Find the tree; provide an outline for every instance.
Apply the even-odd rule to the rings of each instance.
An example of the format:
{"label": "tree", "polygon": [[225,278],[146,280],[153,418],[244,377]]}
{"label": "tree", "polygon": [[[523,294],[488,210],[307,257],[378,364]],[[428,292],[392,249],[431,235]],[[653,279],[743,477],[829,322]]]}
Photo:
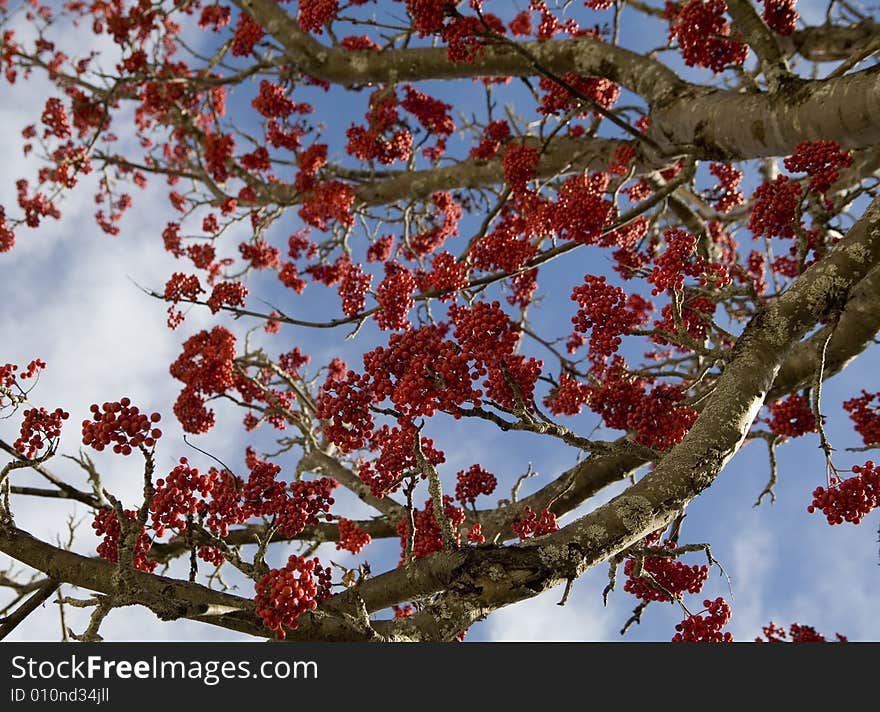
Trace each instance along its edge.
{"label": "tree", "polygon": [[[24,153],[39,158],[39,173],[16,181],[17,205],[0,208],[0,252],[11,252],[33,230],[61,217],[64,196],[92,186],[101,230],[122,240],[138,203],[128,187],[164,184],[176,216],[162,231],[163,246],[179,263],[162,289],[144,288],[167,305],[167,326],[184,331],[197,313],[214,321],[184,337],[169,372],[181,387],[172,412],[185,433],[234,432],[233,405],[251,445],[231,467],[202,451],[164,469],[156,454],[185,448],[158,427],[169,420],[122,396],[94,406],[82,424],[78,463],[90,484],[74,485],[75,465],[55,459],[69,414],[33,385],[45,362],[0,365],[0,405],[17,430],[0,475],[4,492],[0,552],[40,573],[31,582],[3,578],[12,592],[4,635],[49,598],[94,609],[82,639],[98,639],[101,621],[114,608],[138,604],[164,620],[190,619],[256,636],[306,640],[450,641],[492,612],[564,584],[563,603],[577,578],[603,563],[637,601],[632,624],[651,601],[684,607],[675,640],[725,640],[729,603],[699,595],[715,561],[707,544],[688,540],[684,514],[750,440],[768,446],[771,475],[758,501],[774,498],[777,447],[811,433],[821,444],[811,510],[832,524],[857,523],[880,503],[880,471],[870,459],[833,448],[821,385],[870,348],[880,325],[880,204],[877,197],[877,24],[845,3],[831,3],[825,25],[805,26],[792,0],[653,2],[600,0],[578,3],[399,0],[52,2],[3,9],[1,56],[8,96],[42,77],[51,86],[41,112],[22,132]],[[500,472],[438,446],[438,433],[476,427],[554,449],[575,463],[521,497],[531,466]],[[33,536],[17,525],[16,504],[30,498],[65,498],[90,510],[97,557]],[[869,386],[843,403],[864,451],[880,444],[880,394]],[[121,459],[143,482],[143,497],[125,502],[101,482],[107,458]],[[386,539],[399,547],[397,565],[346,567],[332,563],[333,548],[359,554]],[[808,626],[765,627],[767,640],[822,638]],[[221,569],[254,587],[231,593],[222,586]],[[332,335],[315,356],[305,346],[315,332]],[[93,593],[83,602],[57,592],[68,584]],[[600,506],[591,503],[616,484],[621,492]],[[30,471],[44,480],[40,487],[16,480]]]}

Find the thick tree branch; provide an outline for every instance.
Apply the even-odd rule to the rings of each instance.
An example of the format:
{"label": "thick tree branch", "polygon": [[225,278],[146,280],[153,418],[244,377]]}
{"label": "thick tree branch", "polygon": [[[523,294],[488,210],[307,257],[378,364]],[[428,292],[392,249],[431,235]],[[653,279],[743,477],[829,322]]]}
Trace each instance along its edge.
{"label": "thick tree branch", "polygon": [[[427,47],[390,50],[382,52],[362,51],[351,52],[323,45],[301,30],[296,20],[273,0],[233,0],[235,5],[247,12],[279,42],[292,61],[305,72],[326,81],[345,85],[493,76],[534,76],[537,70],[523,55],[504,45],[487,45],[472,63],[450,61],[445,47]],[[657,61],[619,47],[590,38],[547,42],[524,42],[520,45],[541,63],[562,74],[569,71],[586,76],[602,76],[617,82],[651,102],[661,100],[673,94],[685,84],[673,71]]]}

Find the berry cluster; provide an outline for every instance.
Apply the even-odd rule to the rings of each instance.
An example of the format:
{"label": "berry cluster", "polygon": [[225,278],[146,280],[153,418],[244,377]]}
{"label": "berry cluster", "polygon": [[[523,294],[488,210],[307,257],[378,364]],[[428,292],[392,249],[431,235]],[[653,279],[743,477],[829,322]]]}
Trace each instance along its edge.
{"label": "berry cluster", "polygon": [[651,274],[648,278],[648,282],[655,284],[651,295],[656,296],[667,289],[671,289],[679,292],[683,290],[685,276],[699,276],[703,271],[703,262],[701,257],[693,261],[696,245],[696,238],[685,231],[677,230],[668,230],[664,232],[667,248],[654,259],[655,266]]}
{"label": "berry cluster", "polygon": [[323,33],[323,26],[335,19],[339,11],[339,5],[338,0],[300,0],[299,5],[298,22],[302,30],[306,32],[313,32],[319,35]]}
{"label": "berry cluster", "polygon": [[796,27],[796,23],[799,17],[799,13],[795,10],[796,0],[763,0],[764,6],[762,17],[768,26],[776,33],[785,36],[791,35],[794,31]]}
{"label": "berry cluster", "polygon": [[397,409],[408,416],[433,415],[437,409],[455,412],[461,403],[472,402],[478,405],[481,392],[473,389],[472,382],[475,377],[470,371],[467,358],[456,344],[445,337],[447,326],[428,325],[419,329],[391,335],[387,347],[379,347],[363,356],[364,368],[372,378],[370,386],[374,398],[377,402],[389,397]]}
{"label": "berry cluster", "polygon": [[443,251],[435,256],[432,262],[432,272],[427,275],[427,282],[429,287],[441,293],[440,299],[442,301],[452,298],[456,292],[467,286],[469,269],[468,264],[464,261],[458,261],[451,252]]}
{"label": "berry cluster", "polygon": [[582,285],[574,287],[570,298],[579,304],[580,308],[571,319],[575,333],[586,333],[591,330],[589,345],[591,357],[598,361],[610,356],[617,351],[621,343],[621,336],[627,334],[641,322],[640,314],[630,310],[626,295],[621,288],[607,284],[604,276],[595,276],[588,274],[584,276]]}
{"label": "berry cluster", "polygon": [[51,414],[43,407],[39,408],[28,409],[23,412],[23,421],[21,425],[19,438],[13,443],[14,449],[28,459],[33,459],[43,447],[53,448],[61,433],[62,421],[68,419],[70,414],[57,407]]}
{"label": "berry cluster", "polygon": [[167,324],[172,329],[176,329],[184,319],[183,313],[175,308],[178,303],[183,300],[190,301],[196,300],[199,294],[204,291],[197,276],[175,272],[165,284],[164,299],[172,304],[168,307],[168,317]]}
{"label": "berry cluster", "polygon": [[189,466],[186,458],[180,458],[180,463],[167,476],[156,481],[153,497],[150,504],[150,509],[152,516],[152,525],[157,537],[163,536],[166,527],[182,531],[186,529],[186,518],[199,512],[204,508],[202,501],[196,497],[196,493],[207,499],[220,475],[215,469],[206,475]]}
{"label": "berry cluster", "polygon": [[[538,113],[559,115],[571,111],[578,103],[580,99],[572,90],[585,98],[593,100],[604,109],[610,109],[616,102],[620,94],[620,89],[618,85],[608,79],[600,77],[588,77],[580,76],[572,72],[566,72],[562,78],[566,86],[546,77],[540,78],[540,88],[545,92],[537,109]],[[588,104],[579,115],[584,116],[589,113],[590,108]]]}
{"label": "berry cluster", "polygon": [[647,392],[648,380],[631,376],[627,373],[625,361],[616,355],[610,364],[594,370],[599,385],[590,387],[588,404],[593,411],[601,415],[606,425],[612,429],[633,431],[635,441],[660,450],[665,450],[679,443],[696,420],[697,412],[692,408],[678,405],[684,398],[684,394],[676,387],[666,384],[656,385],[651,391]]}
{"label": "berry cluster", "polygon": [[487,124],[483,131],[483,134],[478,145],[470,150],[471,157],[478,160],[489,160],[494,158],[502,144],[511,136],[511,132],[509,124],[506,120],[496,120]]}
{"label": "berry cluster", "polygon": [[880,407],[873,405],[874,401],[880,399],[880,391],[871,394],[862,389],[862,395],[848,400],[843,403],[844,410],[848,412],[850,418],[854,423],[854,428],[862,437],[865,445],[871,445],[880,443]]}
{"label": "berry cluster", "polygon": [[708,68],[717,74],[728,67],[743,64],[748,53],[748,45],[741,42],[730,39],[730,24],[723,16],[728,7],[723,0],[691,0],[675,14],[671,23],[669,37],[677,40],[683,57],[687,66],[699,66]]}
{"label": "berry cluster", "polygon": [[543,401],[544,405],[555,415],[577,415],[581,410],[583,405],[588,402],[591,390],[587,385],[581,383],[568,373],[561,373],[559,383]]}
{"label": "berry cluster", "polygon": [[174,406],[174,411],[185,431],[189,433],[202,433],[213,427],[215,421],[214,412],[205,407],[205,397],[225,392],[233,385],[233,361],[235,354],[235,338],[232,333],[223,327],[217,326],[210,331],[202,331],[184,341],[182,354],[171,364],[169,370],[171,375],[185,384]]}
{"label": "berry cluster", "polygon": [[355,193],[350,186],[340,181],[333,180],[317,183],[313,188],[303,199],[298,215],[308,224],[322,231],[326,230],[330,222],[335,222],[346,227],[354,224],[354,217],[351,211],[351,207],[355,199]]}
{"label": "berry cluster", "polygon": [[856,476],[844,479],[832,478],[828,489],[820,486],[813,491],[813,501],[806,511],[813,513],[818,509],[825,514],[829,525],[837,525],[845,521],[858,525],[862,519],[875,508],[880,507],[880,467],[875,467],[874,462],[869,460],[862,466],[853,466],[852,471]]}
{"label": "berry cluster", "polygon": [[722,633],[722,629],[730,619],[731,611],[728,604],[720,597],[713,600],[704,600],[703,605],[707,608],[705,617],[701,614],[692,615],[675,626],[677,633],[672,637],[672,642],[733,642],[732,634],[728,632]]}
{"label": "berry cluster", "polygon": [[527,505],[522,511],[519,517],[511,523],[511,527],[522,541],[530,537],[535,538],[549,534],[558,530],[558,525],[556,515],[548,509],[543,509],[540,515],[536,513]]}
{"label": "berry cluster", "polygon": [[220,183],[224,183],[229,177],[229,162],[235,149],[235,138],[229,134],[206,131],[204,140],[205,166],[213,179]]}
{"label": "berry cluster", "polygon": [[484,544],[486,540],[482,532],[480,523],[475,523],[468,532],[467,538],[469,542],[478,545]]}
{"label": "berry cluster", "polygon": [[[783,626],[778,626],[771,621],[768,625],[762,627],[764,638],[758,637],[754,640],[761,643],[766,642],[770,643],[785,642],[790,636],[790,641],[795,643],[806,642],[827,642],[826,638],[811,626],[793,623],[788,632]],[[837,632],[836,637],[838,642],[848,642],[846,637]]]}
{"label": "berry cluster", "polygon": [[515,195],[523,195],[528,193],[528,183],[537,176],[537,169],[540,157],[538,150],[530,146],[516,143],[508,143],[503,154],[502,162],[505,178]]}
{"label": "berry cluster", "polygon": [[365,375],[360,376],[353,371],[348,371],[344,378],[328,378],[323,387],[317,400],[317,416],[324,423],[323,430],[326,437],[343,452],[347,453],[364,448],[373,428],[373,418],[369,408],[373,400],[372,396],[368,389],[369,377]]}
{"label": "berry cluster", "polygon": [[494,490],[497,484],[497,478],[478,464],[474,464],[466,471],[462,470],[457,473],[457,482],[455,490],[455,499],[463,505],[474,502],[478,495],[490,495]]}
{"label": "berry cluster", "polygon": [[353,521],[344,518],[340,518],[338,524],[339,537],[336,544],[336,549],[340,550],[344,549],[349,551],[353,554],[357,554],[367,545],[371,542],[371,536],[357,527]]}
{"label": "berry cluster", "polygon": [[771,417],[767,421],[769,428],[774,434],[784,437],[798,437],[808,433],[817,431],[817,424],[808,400],[799,394],[792,394],[786,398],[774,401],[768,407]]}
{"label": "berry cluster", "polygon": [[303,480],[292,482],[289,487],[291,493],[273,501],[270,511],[275,514],[278,530],[284,537],[293,537],[302,532],[305,527],[317,523],[319,515],[329,520],[329,510],[335,501],[331,494],[339,484],[332,478],[323,477],[318,479],[307,481]]}
{"label": "berry cluster", "polygon": [[390,271],[377,289],[376,300],[380,308],[373,316],[381,330],[405,330],[410,325],[406,316],[415,303],[412,296],[418,286],[417,282],[411,271],[405,267],[392,264]]}
{"label": "berry cluster", "polygon": [[330,569],[321,566],[320,559],[307,559],[292,554],[283,568],[272,569],[255,584],[257,613],[267,627],[275,632],[276,638],[283,640],[286,636],[285,628],[297,629],[299,616],[316,608],[319,602],[330,597]]}
{"label": "berry cluster", "polygon": [[842,151],[840,145],[833,141],[821,140],[811,142],[807,141],[799,143],[792,154],[783,161],[786,169],[794,173],[803,172],[810,176],[808,188],[824,195],[839,176],[838,168],[850,166],[852,162],[852,155],[846,151]]}
{"label": "berry cluster", "polygon": [[[443,550],[442,533],[434,515],[433,501],[429,499],[425,503],[423,510],[414,509],[413,516],[415,531],[413,546],[413,558],[421,558],[431,553]],[[459,526],[464,522],[465,516],[462,509],[454,505],[452,497],[443,495],[444,514],[452,527],[456,544],[460,543]],[[404,518],[398,524],[397,529],[399,534],[402,554],[399,564],[405,564],[405,554],[409,531],[408,519]]]}
{"label": "berry cluster", "polygon": [[101,407],[94,403],[90,407],[93,420],[83,420],[82,425],[82,443],[98,451],[113,443],[113,451],[118,454],[129,455],[133,450],[143,446],[148,448],[153,446],[162,433],[153,425],[161,419],[160,413],[153,413],[148,416],[140,412],[137,406],[132,406],[129,398],[124,397],[117,402],[105,402]]}
{"label": "berry cluster", "polygon": [[[556,202],[545,209],[533,210],[531,217],[534,223],[529,229],[536,234],[546,230],[543,221],[549,219],[549,224],[561,239],[570,239],[583,244],[593,244],[602,237],[602,229],[616,214],[613,204],[605,199],[604,195],[609,185],[610,173],[598,173],[591,175],[574,175],[565,180],[558,189]],[[607,238],[611,244],[618,238],[609,234]]]}
{"label": "berry cluster", "polygon": [[251,54],[256,43],[260,41],[265,33],[263,27],[251,18],[247,12],[242,11],[239,16],[239,20],[234,35],[231,50],[231,55],[239,57],[244,57]]}
{"label": "berry cluster", "polygon": [[744,201],[743,195],[739,188],[743,176],[742,172],[729,163],[711,163],[709,171],[719,179],[719,185],[715,187],[713,192],[718,196],[715,203],[716,210],[725,213]]}
{"label": "berry cluster", "polygon": [[756,236],[790,238],[794,235],[802,191],[800,184],[791,180],[786,176],[780,175],[772,182],[765,182],[757,188],[753,196],[754,203],[748,227]]}
{"label": "berry cluster", "polygon": [[372,275],[364,273],[361,264],[350,264],[339,283],[338,292],[342,302],[342,309],[344,314],[349,317],[354,317],[364,309],[366,292],[369,288],[372,279]]}
{"label": "berry cluster", "polygon": [[[98,545],[96,550],[100,557],[113,563],[118,563],[118,549],[121,527],[116,512],[108,507],[103,507],[96,510],[92,526],[97,536],[103,536],[102,542]],[[133,559],[134,568],[151,573],[157,566],[158,562],[147,559],[147,553],[151,547],[151,540],[146,530],[142,530],[137,539]],[[124,510],[124,515],[129,522],[134,522],[137,514],[135,510]]]}
{"label": "berry cluster", "polygon": [[[662,554],[662,548],[657,548],[659,555],[646,557],[643,562],[643,570],[649,573],[659,587],[655,587],[643,576],[634,577],[637,562],[633,559],[627,559],[623,572],[629,577],[624,586],[624,590],[645,601],[669,601],[669,594],[675,597],[679,597],[686,592],[694,594],[699,593],[708,577],[708,566],[687,565]],[[672,550],[675,546],[674,542],[666,542],[666,548]]]}
{"label": "berry cluster", "polygon": [[[363,462],[358,472],[360,478],[369,485],[372,493],[379,498],[395,491],[400,485],[405,474],[414,472],[418,468],[414,450],[415,444],[416,428],[412,421],[404,420],[400,427],[390,427],[384,424],[371,438],[370,443],[373,450],[379,450],[379,456],[373,461]],[[432,439],[421,437],[420,442],[422,451],[427,462],[435,466],[445,461],[444,453],[434,448]],[[427,475],[422,471],[422,478]]]}
{"label": "berry cluster", "polygon": [[245,305],[245,299],[248,293],[247,287],[240,282],[221,282],[214,285],[212,292],[206,303],[209,307],[212,313],[216,313],[225,306],[242,307]]}

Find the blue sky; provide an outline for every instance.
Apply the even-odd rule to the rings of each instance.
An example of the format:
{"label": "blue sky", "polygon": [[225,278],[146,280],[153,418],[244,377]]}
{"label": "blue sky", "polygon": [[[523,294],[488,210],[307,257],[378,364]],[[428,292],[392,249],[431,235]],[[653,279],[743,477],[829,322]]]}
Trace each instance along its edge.
{"label": "blue sky", "polygon": [[[63,207],[63,222],[48,222],[36,233],[22,233],[15,250],[0,257],[0,362],[25,363],[38,355],[49,363],[33,396],[40,405],[65,407],[72,415],[59,450],[74,454],[79,446],[77,425],[87,414],[89,404],[128,395],[143,409],[162,411],[164,435],[158,453],[159,467],[171,468],[182,454],[205,468],[212,462],[185,446],[170,409],[179,388],[166,371],[185,337],[215,322],[205,310],[191,309],[183,326],[175,333],[165,327],[165,305],[143,294],[134,283],[158,288],[181,265],[161,250],[161,231],[172,214],[158,180],[150,190],[137,195],[120,237],[108,238],[93,224],[91,194],[86,184]],[[690,506],[683,534],[688,542],[708,542],[730,581],[714,567],[703,593],[688,603],[698,610],[703,597],[726,596],[734,611],[729,628],[737,640],[751,640],[767,622],[810,624],[829,637],[839,631],[854,640],[880,640],[880,624],[871,601],[880,584],[876,512],[858,526],[828,527],[823,517],[805,512],[813,487],[824,483],[824,463],[815,435],[780,447],[777,503],[752,507],[769,474],[765,444],[755,441],[738,454],[711,488]],[[622,590],[623,573],[606,609],[600,594],[607,581],[607,566],[598,566],[576,583],[566,606],[560,608],[561,588],[503,610],[471,628],[467,640],[620,640],[619,630],[638,601]],[[478,461],[501,476],[498,496],[504,496],[529,461],[540,475],[525,482],[521,494],[528,494],[574,463],[576,452],[535,437],[501,433],[484,425],[444,420],[428,432],[448,454],[441,473],[449,490],[456,471]],[[39,116],[47,87],[36,81],[0,89],[15,101],[0,101],[0,121],[9,129],[0,135],[0,149],[7,158],[0,179],[0,204],[14,204],[14,179],[32,171],[33,162],[21,158],[18,131]],[[863,388],[877,390],[875,347],[824,387],[823,397],[839,465],[863,463],[843,450],[858,443],[839,404]],[[239,639],[237,635],[193,623],[157,624],[150,613],[130,608],[112,612],[101,630],[107,640]],[[583,249],[542,269],[542,309],[546,319],[564,327],[574,310],[568,296],[572,284],[594,266],[594,254]],[[345,332],[308,331],[288,326],[266,340],[277,353],[300,345],[318,367],[337,355],[351,355],[376,343],[379,335],[370,322],[355,344],[340,341]],[[84,510],[60,502],[19,499],[14,503],[18,525],[53,541],[69,513],[82,518]],[[322,314],[323,304],[339,312],[335,290],[311,285],[297,301],[270,281],[253,281],[251,292],[299,316]],[[245,444],[252,441],[239,427],[239,413],[219,407],[219,427],[193,441],[222,460],[240,467]],[[136,501],[141,479],[135,463],[107,454],[94,456],[107,487],[128,502]],[[632,641],[669,640],[682,614],[677,606],[654,603],[624,639]],[[318,553],[346,566],[369,558],[375,572],[394,565],[399,555],[397,541],[377,542],[356,558],[325,545]],[[56,607],[48,603],[10,638],[17,640],[55,640],[59,634]],[[333,112],[323,112],[316,97],[317,116],[326,122],[328,137],[362,118],[367,96],[361,93]],[[78,529],[75,550],[91,554],[97,542],[86,519]],[[84,481],[76,465],[58,458],[52,468],[79,484]],[[662,44],[661,25],[639,33],[643,46]],[[82,612],[67,610],[68,622],[76,631],[86,627]],[[15,420],[0,421],[0,437],[15,440]],[[588,432],[597,422],[591,414],[571,421]],[[291,213],[278,228],[287,235],[300,224]],[[622,36],[643,29],[635,18],[622,26]],[[223,323],[241,335],[247,325],[226,319]],[[602,493],[601,502],[620,492],[621,484]],[[701,555],[691,554],[685,561],[703,564]],[[15,483],[28,484],[30,475],[21,473]],[[256,443],[270,449],[267,432]],[[563,525],[579,515],[575,511],[560,520]],[[712,78],[706,73],[692,76],[703,81]],[[475,100],[482,94],[473,84]]]}

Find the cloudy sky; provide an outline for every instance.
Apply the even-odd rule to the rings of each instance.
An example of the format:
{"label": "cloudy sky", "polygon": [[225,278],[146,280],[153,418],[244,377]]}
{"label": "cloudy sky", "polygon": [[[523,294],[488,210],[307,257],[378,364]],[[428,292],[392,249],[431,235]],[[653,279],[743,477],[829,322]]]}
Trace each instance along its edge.
{"label": "cloudy sky", "polygon": [[[94,206],[87,184],[63,205],[64,220],[21,234],[15,249],[0,256],[0,362],[25,363],[38,356],[49,364],[34,393],[34,401],[50,409],[61,406],[72,414],[60,450],[74,455],[78,448],[78,423],[87,416],[89,404],[128,396],[144,410],[163,412],[163,436],[158,453],[159,467],[171,468],[182,454],[205,468],[212,463],[184,445],[170,409],[179,388],[167,373],[183,339],[214,321],[206,312],[192,309],[179,332],[165,327],[165,305],[144,294],[136,285],[158,288],[179,265],[161,249],[161,232],[171,213],[159,182],[154,189],[135,195],[136,207],[126,216],[120,237],[107,237],[93,223]],[[689,507],[685,530],[689,542],[708,542],[725,572],[714,569],[704,590],[705,597],[726,596],[734,612],[729,629],[737,640],[752,640],[767,622],[811,624],[828,637],[839,631],[853,640],[880,640],[880,620],[872,603],[880,584],[876,512],[859,526],[828,527],[823,517],[805,512],[813,488],[824,481],[824,466],[817,439],[809,436],[780,449],[777,503],[752,506],[768,477],[768,459],[763,443],[751,443],[740,452],[711,489]],[[558,606],[561,588],[502,611],[472,627],[467,640],[615,641],[636,602],[619,584],[604,608],[601,593],[607,581],[607,567],[599,566],[576,583],[565,607]],[[574,463],[574,454],[532,439],[504,436],[469,426],[447,426],[436,437],[448,455],[447,476],[477,461],[495,472],[520,473],[530,461],[541,475],[523,485],[524,495]],[[34,163],[21,157],[19,131],[39,117],[48,87],[34,81],[0,88],[0,155],[4,156],[0,178],[0,204],[14,205],[14,180],[33,173]],[[857,463],[843,449],[858,444],[839,405],[864,387],[876,391],[876,347],[827,385],[823,394],[832,440],[845,467]],[[159,624],[150,614],[132,608],[112,612],[101,630],[107,640],[239,639],[237,635],[194,623]],[[84,518],[84,509],[58,502],[15,499],[17,525],[51,541],[66,529],[66,517]],[[220,411],[220,427],[194,441],[225,462],[241,463],[246,438],[236,414]],[[94,456],[107,487],[127,502],[135,502],[140,485],[136,462],[106,454]],[[624,639],[635,641],[669,640],[682,613],[676,605],[652,604]],[[301,345],[321,365],[350,344],[339,345],[340,334],[314,334],[284,326],[273,347]],[[60,632],[56,605],[48,603],[10,637],[15,640],[58,640]],[[366,552],[375,572],[397,561],[396,541]],[[91,555],[97,542],[85,517],[77,530],[75,550]],[[74,463],[59,458],[50,464],[59,474],[79,484],[85,479]],[[325,547],[318,552],[344,565],[363,560]],[[86,626],[83,613],[68,609],[68,624],[78,632]],[[0,437],[15,440],[15,418],[0,422]],[[315,293],[310,309],[336,301]],[[29,474],[18,470],[16,483],[29,484]],[[584,267],[559,266],[561,276]],[[14,564],[0,555],[0,570]],[[601,499],[606,500],[621,490],[612,487]],[[703,563],[701,556],[691,555],[688,563]],[[85,596],[85,592],[65,589],[71,595]],[[226,324],[241,333],[242,324]],[[269,301],[278,295],[262,292]]]}

